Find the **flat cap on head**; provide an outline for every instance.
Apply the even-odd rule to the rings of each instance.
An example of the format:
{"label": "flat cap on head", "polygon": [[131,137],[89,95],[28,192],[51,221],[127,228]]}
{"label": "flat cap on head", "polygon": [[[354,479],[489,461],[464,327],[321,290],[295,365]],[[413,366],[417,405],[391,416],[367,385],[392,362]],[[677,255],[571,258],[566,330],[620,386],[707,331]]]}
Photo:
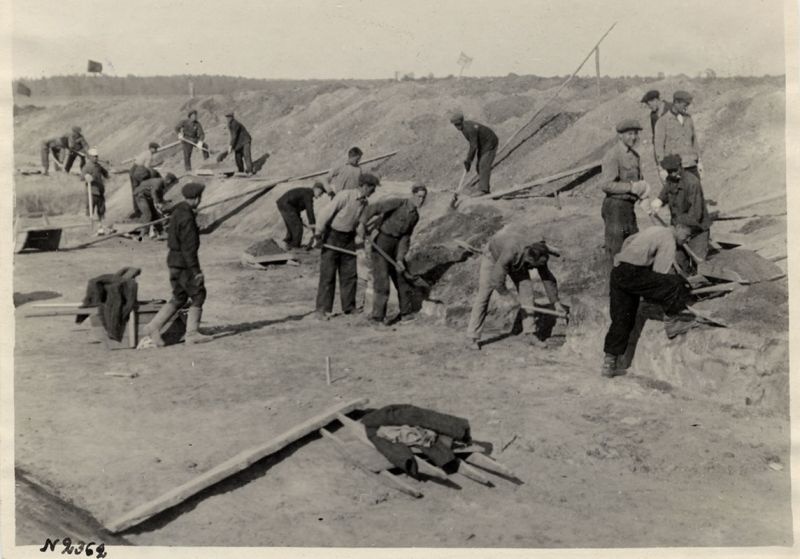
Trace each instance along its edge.
{"label": "flat cap on head", "polygon": [[204,184],[195,182],[190,182],[183,186],[181,191],[184,198],[188,199],[197,198],[203,193],[205,186]]}
{"label": "flat cap on head", "polygon": [[634,119],[626,119],[619,122],[616,127],[616,132],[621,133],[631,130],[642,130],[642,127],[638,120]]}
{"label": "flat cap on head", "polygon": [[234,111],[232,110],[230,110],[225,113],[226,118],[227,117],[233,117],[234,115]]}
{"label": "flat cap on head", "polygon": [[464,115],[462,111],[458,110],[457,111],[453,111],[450,115],[449,119],[451,123],[456,124],[464,121]]}
{"label": "flat cap on head", "polygon": [[156,142],[150,142],[147,146],[151,149],[159,149],[160,145]]}
{"label": "flat cap on head", "polygon": [[193,115],[197,115],[198,114],[197,110],[193,109],[188,112],[187,116],[190,117]]}
{"label": "flat cap on head", "polygon": [[169,172],[165,175],[164,179],[167,183],[172,184],[173,184],[178,181],[177,177],[173,173]]}
{"label": "flat cap on head", "polygon": [[380,181],[378,177],[372,174],[368,173],[363,173],[359,179],[359,186],[365,185],[378,187],[380,185]]}
{"label": "flat cap on head", "polygon": [[644,94],[644,95],[641,100],[641,103],[646,103],[654,99],[660,99],[660,92],[657,90],[651,90]]}
{"label": "flat cap on head", "polygon": [[82,130],[80,126],[73,126],[72,128],[72,132],[78,134],[82,132]]}
{"label": "flat cap on head", "polygon": [[681,90],[674,92],[673,97],[673,102],[681,102],[692,103],[693,97],[688,92]]}
{"label": "flat cap on head", "polygon": [[95,148],[91,148],[87,151],[87,155],[90,156],[98,156],[98,150]]}
{"label": "flat cap on head", "polygon": [[324,186],[322,182],[318,180],[316,180],[313,185],[312,188],[316,188],[320,189],[324,191]]}
{"label": "flat cap on head", "polygon": [[682,160],[680,155],[674,154],[669,154],[663,158],[661,162],[661,166],[664,170],[669,171],[673,171],[680,170],[682,166]]}
{"label": "flat cap on head", "polygon": [[427,194],[427,188],[425,184],[420,181],[416,181],[412,186],[411,188],[412,194],[416,194],[418,192],[423,191]]}

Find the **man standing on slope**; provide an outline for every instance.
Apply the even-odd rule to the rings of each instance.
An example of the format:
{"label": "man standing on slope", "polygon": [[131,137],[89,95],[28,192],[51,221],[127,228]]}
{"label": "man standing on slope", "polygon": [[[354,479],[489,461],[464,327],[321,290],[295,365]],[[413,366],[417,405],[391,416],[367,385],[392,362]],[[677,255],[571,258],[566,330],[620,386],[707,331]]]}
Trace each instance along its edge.
{"label": "man standing on slope", "polygon": [[491,129],[484,125],[473,121],[464,120],[464,115],[460,111],[453,114],[450,118],[451,123],[462,133],[469,143],[469,149],[464,162],[465,170],[469,172],[473,159],[477,157],[476,170],[479,176],[478,190],[480,194],[488,194],[490,190],[490,180],[492,168],[498,145],[498,137]]}
{"label": "man standing on slope", "polygon": [[642,98],[641,103],[645,104],[650,110],[651,131],[653,139],[655,136],[655,127],[659,118],[671,110],[672,104],[666,101],[662,101],[660,98],[660,92],[657,90],[649,90]]}
{"label": "man standing on slope", "polygon": [[604,157],[602,165],[601,187],[606,195],[602,207],[601,213],[605,226],[605,250],[610,268],[614,257],[620,250],[624,240],[639,231],[634,210],[636,200],[648,198],[650,190],[648,183],[642,179],[640,156],[636,148],[638,142],[639,132],[642,128],[638,121],[631,119],[626,119],[617,124],[618,141],[611,147]]}
{"label": "man standing on slope", "polygon": [[154,159],[154,155],[159,151],[159,144],[155,142],[150,142],[147,151],[143,152],[136,156],[129,172],[129,176],[131,184],[131,189],[133,212],[129,215],[129,219],[137,219],[142,215],[136,203],[135,193],[137,188],[142,181],[152,178],[160,177],[160,174],[154,169],[164,161]]}
{"label": "man standing on slope", "polygon": [[316,317],[322,319],[327,319],[332,312],[336,283],[336,276],[338,272],[341,307],[343,314],[350,314],[356,311],[357,268],[357,256],[322,246],[326,244],[351,252],[355,252],[357,236],[363,238],[364,228],[360,220],[369,198],[380,184],[379,179],[374,175],[366,173],[361,175],[359,188],[342,190],[322,209],[319,216],[315,236],[316,246],[322,247],[320,259],[320,274],[316,304]]}
{"label": "man standing on slope", "polygon": [[405,258],[410,246],[410,238],[419,219],[419,210],[427,198],[427,187],[421,183],[415,183],[412,187],[412,198],[388,198],[369,204],[361,218],[370,239],[374,233],[373,243],[397,263],[400,269],[397,269],[366,240],[365,247],[367,254],[371,254],[374,298],[372,314],[370,320],[376,323],[383,323],[386,317],[387,305],[390,293],[390,279],[397,291],[399,306],[399,319],[405,321],[413,316],[413,289],[404,275],[405,269]]}
{"label": "man standing on slope", "polygon": [[299,187],[288,190],[277,199],[276,205],[284,221],[287,231],[284,241],[289,249],[301,248],[303,234],[303,225],[301,213],[305,211],[309,226],[313,232],[316,222],[314,210],[314,200],[320,198],[325,191],[323,184],[317,180],[312,187]]}
{"label": "man standing on slope", "polygon": [[191,155],[194,147],[192,143],[202,147],[201,152],[204,160],[209,158],[208,147],[204,142],[205,134],[202,126],[197,119],[197,111],[193,109],[187,115],[188,118],[183,120],[176,126],[175,130],[182,143],[185,171],[191,171]]}
{"label": "man standing on slope", "polygon": [[82,134],[82,129],[78,126],[74,126],[68,140],[68,150],[69,152],[64,167],[64,171],[69,173],[76,158],[80,158],[79,168],[83,168],[86,162],[85,157],[89,148],[89,144],[88,143]]}
{"label": "man standing on slope", "polygon": [[253,167],[251,149],[252,138],[246,128],[239,121],[234,118],[234,111],[229,111],[226,115],[228,122],[228,126],[230,137],[228,150],[228,154],[234,153],[238,172],[244,172],[248,174],[253,174]]}
{"label": "man standing on slope", "polygon": [[[202,316],[202,308],[207,295],[198,256],[200,237],[195,214],[201,202],[204,185],[200,183],[188,183],[181,188],[184,200],[175,206],[172,211],[169,225],[167,262],[172,290],[172,299],[163,305],[151,322],[146,325],[144,331],[154,346],[161,347],[165,345],[160,333],[162,328],[187,302],[191,301],[187,316],[185,343],[190,345],[210,341],[214,337],[201,334],[199,328]],[[147,345],[144,339],[142,346]]]}
{"label": "man standing on slope", "polygon": [[333,196],[342,190],[359,188],[362,171],[359,163],[363,155],[362,150],[357,146],[351,148],[348,152],[348,162],[331,170],[326,178],[328,187],[327,191],[330,196]]}
{"label": "man standing on slope", "polygon": [[95,234],[100,236],[117,232],[112,228],[104,229],[104,220],[106,211],[105,200],[105,179],[109,177],[108,171],[98,163],[98,153],[96,149],[92,148],[87,150],[89,160],[82,168],[82,174],[85,180],[90,186],[92,203],[92,207],[86,209],[98,216],[99,224],[99,228]]}
{"label": "man standing on slope", "polygon": [[[530,270],[536,268],[543,283],[547,297],[557,310],[563,312],[568,312],[559,299],[556,279],[548,267],[547,263],[550,255],[555,253],[549,249],[544,241],[533,242],[528,238],[512,232],[501,230],[492,237],[483,252],[481,259],[478,286],[469,321],[467,332],[467,348],[480,350],[480,337],[485,321],[491,296],[494,291],[505,297],[513,297],[506,287],[506,277],[509,276],[517,288],[516,306],[524,305],[523,297],[530,297],[530,304],[534,305],[535,301],[530,274]],[[534,334],[534,317],[520,309],[523,314],[523,331],[532,345],[543,345]]]}
{"label": "man standing on slope", "polygon": [[[657,121],[654,132],[654,146],[656,158],[659,163],[669,154],[678,154],[681,158],[683,169],[692,173],[701,180],[703,168],[701,163],[698,143],[692,118],[688,113],[688,108],[692,101],[692,97],[687,91],[676,91],[673,96],[672,108]],[[662,180],[666,179],[667,172],[662,170],[661,175]]]}
{"label": "man standing on slope", "polygon": [[61,156],[67,151],[68,141],[68,136],[62,136],[64,137],[51,139],[42,143],[41,150],[41,161],[44,175],[49,175],[49,158],[51,154],[56,162],[56,169],[63,168],[63,162],[65,158]]}
{"label": "man standing on slope", "polygon": [[669,227],[653,226],[626,239],[621,251],[615,256],[614,265],[610,277],[610,311],[611,323],[604,342],[605,356],[601,372],[604,377],[612,377],[625,374],[625,370],[620,368],[620,360],[626,352],[636,320],[640,298],[661,305],[665,313],[665,331],[670,339],[697,325],[695,321],[681,322],[678,315],[684,310],[691,297],[689,290],[681,276],[669,273],[675,259],[676,245],[682,245],[692,234],[696,227],[685,222],[683,215],[674,226]]}
{"label": "man standing on slope", "polygon": [[[163,207],[165,204],[164,195],[172,186],[178,182],[177,176],[168,172],[164,178],[156,177],[144,180],[138,185],[134,194],[137,205],[141,213],[140,219],[142,223],[148,223],[160,218],[163,213]],[[141,229],[137,232],[139,237],[148,233],[150,240],[163,240],[160,236],[163,229],[163,224],[150,225],[148,229]]]}
{"label": "man standing on slope", "polygon": [[[669,208],[673,227],[680,220],[691,225],[696,232],[685,242],[686,246],[699,257],[704,260],[707,255],[709,248],[709,233],[712,220],[707,210],[702,187],[699,179],[692,173],[682,168],[681,156],[673,154],[669,154],[662,160],[661,166],[668,174],[661,192],[651,203],[650,212],[657,212],[665,203]],[[692,264],[683,251],[679,251],[677,255],[679,264],[683,270],[688,271],[692,269]]]}

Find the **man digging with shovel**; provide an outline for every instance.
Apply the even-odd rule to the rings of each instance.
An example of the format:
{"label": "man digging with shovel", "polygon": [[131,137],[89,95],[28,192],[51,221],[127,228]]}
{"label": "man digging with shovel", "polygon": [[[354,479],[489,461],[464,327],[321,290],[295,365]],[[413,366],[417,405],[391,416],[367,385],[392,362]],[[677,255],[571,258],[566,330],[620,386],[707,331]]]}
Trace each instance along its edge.
{"label": "man digging with shovel", "polygon": [[477,158],[476,169],[479,178],[478,187],[478,194],[488,194],[490,190],[490,180],[492,168],[498,145],[498,138],[494,131],[482,124],[472,121],[465,120],[462,112],[458,111],[451,115],[450,121],[456,129],[460,130],[469,144],[469,149],[464,161],[465,172],[469,172],[473,160]]}
{"label": "man digging with shovel", "polygon": [[[520,307],[523,291],[530,293],[531,304],[535,306],[530,274],[530,270],[535,268],[538,272],[549,300],[558,312],[567,313],[567,309],[559,300],[557,282],[547,265],[550,254],[557,255],[550,250],[544,241],[533,242],[528,238],[506,231],[500,231],[491,238],[481,257],[478,288],[471,312],[467,333],[467,348],[480,351],[480,337],[485,321],[491,296],[495,290],[502,296],[511,296],[506,286],[506,276],[510,276],[517,289],[516,306]],[[523,318],[523,331],[532,345],[541,346],[542,342],[534,334],[534,317],[527,313]]]}
{"label": "man digging with shovel", "polygon": [[[405,275],[405,257],[409,249],[410,239],[419,218],[419,210],[425,202],[427,195],[427,186],[416,182],[412,187],[412,198],[389,198],[370,204],[361,218],[369,237],[364,246],[368,257],[371,253],[374,297],[372,314],[369,320],[374,323],[384,324],[390,291],[390,278],[397,291],[400,310],[397,319],[404,321],[413,319],[412,297],[413,289]],[[397,263],[397,268],[378,250],[372,250],[372,243]]]}

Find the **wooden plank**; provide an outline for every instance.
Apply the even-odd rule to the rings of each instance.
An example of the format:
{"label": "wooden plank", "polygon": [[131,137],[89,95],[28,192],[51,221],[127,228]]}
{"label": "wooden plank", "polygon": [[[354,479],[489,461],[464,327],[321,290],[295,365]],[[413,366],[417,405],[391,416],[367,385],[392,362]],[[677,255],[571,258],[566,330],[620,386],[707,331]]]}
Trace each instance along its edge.
{"label": "wooden plank", "polygon": [[324,428],[319,430],[321,435],[332,442],[339,453],[346,461],[364,471],[372,476],[377,476],[379,480],[386,485],[413,497],[417,498],[421,498],[423,494],[383,468],[376,473],[364,464],[354,458],[347,447],[344,442]]}
{"label": "wooden plank", "polygon": [[589,164],[535,180],[503,191],[481,195],[468,199],[470,201],[480,201],[486,199],[498,199],[504,196],[529,189],[538,186],[542,185],[564,178],[591,170],[602,165],[602,161],[596,161]]}
{"label": "wooden plank", "polygon": [[699,288],[691,290],[691,294],[694,295],[723,292],[734,290],[741,285],[737,282],[731,282],[729,283],[719,284],[706,287]]}
{"label": "wooden plank", "polygon": [[569,315],[566,313],[543,307],[526,305],[522,305],[521,307],[526,313],[533,314],[541,314],[553,316],[566,319]]}
{"label": "wooden plank", "polygon": [[107,527],[113,533],[118,533],[138,524],[158,513],[177,505],[199,492],[238,472],[242,471],[258,461],[280,450],[290,444],[320,429],[336,418],[338,414],[345,414],[365,406],[369,402],[365,397],[334,406],[307,420],[265,443],[243,451],[206,472],[154,499],[137,507],[131,511],[114,520]]}
{"label": "wooden plank", "polygon": [[457,473],[471,480],[490,487],[494,486],[491,480],[484,475],[478,470],[472,466],[461,460],[458,460],[458,468]]}

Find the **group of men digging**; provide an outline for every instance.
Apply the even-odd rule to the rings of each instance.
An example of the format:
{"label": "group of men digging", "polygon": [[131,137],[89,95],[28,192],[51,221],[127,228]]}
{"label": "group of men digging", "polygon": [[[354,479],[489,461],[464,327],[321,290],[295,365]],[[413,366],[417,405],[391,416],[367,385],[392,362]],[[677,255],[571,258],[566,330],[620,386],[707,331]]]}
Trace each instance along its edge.
{"label": "group of men digging", "polygon": [[[604,342],[603,377],[622,375],[629,364],[624,359],[637,319],[641,297],[664,308],[666,334],[672,338],[694,325],[679,318],[691,297],[684,278],[693,271],[694,262],[679,247],[694,258],[703,259],[708,252],[710,219],[703,196],[700,158],[693,123],[687,109],[692,99],[688,92],[676,91],[671,104],[661,102],[658,91],[650,91],[641,100],[650,107],[654,158],[660,167],[661,191],[651,200],[651,186],[643,179],[639,137],[642,127],[634,118],[621,121],[617,126],[618,140],[604,156],[601,187],[606,195],[601,211],[605,226],[605,248],[610,274],[609,289],[611,324]],[[343,315],[356,312],[357,272],[356,241],[361,239],[372,265],[374,301],[369,321],[384,324],[391,281],[398,292],[400,311],[396,319],[407,320],[413,315],[413,291],[404,262],[428,190],[421,182],[413,185],[410,198],[390,198],[371,203],[369,199],[381,182],[376,176],[363,172],[359,164],[363,152],[355,146],[348,153],[348,162],[330,172],[326,181],[287,191],[276,203],[288,229],[284,240],[289,248],[300,248],[304,227],[300,214],[305,211],[314,246],[321,249],[316,316],[326,320],[332,313],[337,274]],[[556,253],[543,241],[534,241],[502,230],[490,239],[481,256],[478,288],[468,325],[468,347],[480,350],[480,338],[492,294],[508,295],[505,278],[510,277],[517,291],[517,305],[522,296],[532,295],[530,270],[537,269],[550,303],[562,314],[568,310],[559,300],[557,282],[548,267],[548,258]],[[204,189],[200,183],[188,183],[182,190],[185,200],[173,209],[168,237],[170,278],[174,297],[147,327],[150,345],[163,345],[159,331],[180,308],[191,299],[187,342],[206,341],[198,329],[206,292],[197,254],[199,235],[194,215]],[[134,205],[146,222],[161,213],[164,191],[179,180],[171,173],[162,178],[154,169],[159,145],[152,143],[147,151],[136,158],[130,172]],[[492,130],[457,113],[450,118],[454,126],[463,133],[470,146],[464,165],[467,172],[477,157],[478,194],[487,193],[498,140]],[[75,149],[70,155],[90,156],[83,172],[92,186],[93,201],[100,215],[104,214],[103,181],[109,174],[98,161],[97,152],[81,145],[85,152]],[[175,129],[184,144],[184,165],[190,170],[192,149],[198,147],[208,157],[202,128],[193,110]],[[231,138],[228,153],[235,152],[239,169],[251,167],[249,132],[228,113]],[[634,204],[641,203],[649,215],[660,221],[657,213],[664,204],[670,208],[671,224],[656,225],[639,232]],[[523,311],[523,330],[537,346],[532,318]],[[326,194],[332,198],[315,216],[314,200]],[[57,149],[59,141],[43,145],[43,160]],[[150,237],[160,237],[159,229],[150,229]]]}

